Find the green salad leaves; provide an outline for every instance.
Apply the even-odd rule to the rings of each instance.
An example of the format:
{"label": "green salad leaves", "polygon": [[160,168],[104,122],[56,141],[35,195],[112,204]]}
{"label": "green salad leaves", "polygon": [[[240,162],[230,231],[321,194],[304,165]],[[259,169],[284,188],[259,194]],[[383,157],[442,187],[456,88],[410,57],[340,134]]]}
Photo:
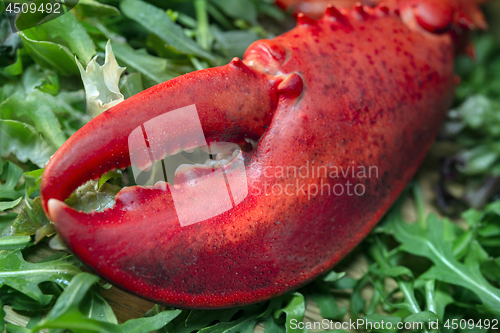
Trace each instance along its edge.
{"label": "green salad leaves", "polygon": [[[397,325],[423,324],[418,328],[405,331],[438,332],[488,332],[500,318],[500,131],[500,42],[490,33],[479,33],[474,36],[477,58],[458,57],[456,71],[463,79],[457,90],[456,102],[443,128],[439,142],[455,147],[436,163],[441,170],[433,170],[440,180],[432,184],[436,190],[436,205],[442,214],[426,214],[430,204],[416,178],[369,237],[331,271],[300,289],[259,304],[223,310],[183,310],[154,305],[140,317],[119,319],[116,307],[103,290],[111,288],[83,268],[77,259],[63,251],[64,245],[59,242],[54,228],[43,212],[39,197],[39,186],[44,167],[52,154],[76,131],[100,111],[153,85],[192,71],[224,64],[243,53],[250,43],[261,38],[271,38],[293,26],[294,19],[269,0],[172,0],[81,0],[72,11],[44,24],[16,33],[11,30],[5,7],[0,6],[0,327],[7,332],[152,332],[191,333],[310,332],[319,329],[334,332],[354,331],[348,323],[362,319],[364,329],[376,332],[397,332]],[[66,202],[84,211],[101,210],[112,205],[114,196],[122,185],[133,185],[126,172],[110,172],[99,181],[88,183],[73,194]],[[17,19],[28,23],[31,14],[23,12]],[[114,80],[107,80],[100,74],[109,71]],[[113,52],[116,62],[103,62]],[[453,186],[462,188],[459,194],[450,190]],[[383,321],[392,325],[375,328]],[[89,104],[97,111],[88,111]]]}

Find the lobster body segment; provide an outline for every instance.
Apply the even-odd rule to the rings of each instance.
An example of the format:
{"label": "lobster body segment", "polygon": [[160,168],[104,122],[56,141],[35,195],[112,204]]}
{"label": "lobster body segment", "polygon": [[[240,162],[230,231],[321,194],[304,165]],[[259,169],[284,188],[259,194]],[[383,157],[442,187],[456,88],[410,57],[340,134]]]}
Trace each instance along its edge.
{"label": "lobster body segment", "polygon": [[[44,208],[75,255],[106,279],[132,292],[161,303],[190,308],[217,308],[241,305],[264,300],[302,285],[331,268],[365,237],[398,196],[423,160],[452,101],[455,82],[453,71],[454,44],[449,34],[436,34],[410,24],[414,18],[401,19],[399,7],[357,7],[351,10],[328,8],[325,15],[317,21],[299,15],[298,27],[272,40],[257,41],[248,48],[243,61],[236,59],[226,66],[192,73],[161,84],[132,97],[95,118],[69,139],[51,160],[44,173],[41,190]],[[242,157],[245,167],[248,194],[229,209],[213,217],[187,225],[180,223],[173,194],[183,192],[183,203],[194,202],[192,210],[219,204],[217,195],[202,202],[186,194],[194,187],[205,193],[213,191],[214,175],[168,187],[164,182],[151,187],[128,187],[119,192],[113,209],[88,214],[74,210],[63,202],[76,187],[112,168],[130,165],[128,140],[133,130],[151,119],[191,104],[196,105],[206,142],[258,140],[256,147]],[[150,150],[160,158],[186,147],[156,148],[151,145]],[[231,183],[231,165],[222,166],[226,179]],[[182,137],[182,130],[171,135]]]}

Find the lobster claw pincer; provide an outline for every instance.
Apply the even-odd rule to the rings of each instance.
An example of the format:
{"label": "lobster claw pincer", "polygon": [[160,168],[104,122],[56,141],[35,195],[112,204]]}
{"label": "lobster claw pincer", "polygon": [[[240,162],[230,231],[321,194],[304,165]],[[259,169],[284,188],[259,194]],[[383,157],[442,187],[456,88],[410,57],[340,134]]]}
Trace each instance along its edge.
{"label": "lobster claw pincer", "polygon": [[[204,167],[186,167],[175,175],[176,186],[161,181],[150,187],[128,187],[118,193],[113,209],[88,214],[74,210],[62,201],[77,187],[87,180],[98,177],[105,172],[130,165],[140,171],[149,171],[155,161],[162,160],[167,156],[200,147],[215,155],[224,151],[219,141],[231,141],[258,140],[270,124],[281,95],[289,96],[294,90],[296,96],[301,93],[302,81],[296,74],[285,76],[273,76],[251,69],[236,57],[230,64],[184,76],[157,86],[127,100],[91,121],[62,147],[47,166],[42,184],[42,203],[49,216],[55,223],[60,234],[70,245],[77,256],[106,276],[114,276],[113,280],[128,289],[137,287],[137,276],[153,278],[156,284],[166,276],[164,264],[172,254],[189,247],[195,256],[202,246],[198,228],[185,226],[213,217],[214,225],[221,223],[248,194],[247,175],[244,169],[242,152],[233,149],[232,161],[215,170],[207,165],[213,172],[203,175]],[[201,306],[214,302],[211,296],[198,298],[192,304],[184,300],[185,295],[168,292],[160,296],[170,302],[187,306]],[[177,263],[176,269],[168,274],[172,279],[176,273],[185,281],[189,280],[182,265]],[[160,294],[155,286],[146,297],[156,299]],[[138,253],[147,254],[151,261],[145,266]],[[217,247],[217,240],[211,239],[210,250]],[[131,272],[133,276],[126,276],[125,271]],[[188,260],[178,255],[179,260]],[[170,96],[165,102],[164,95]],[[231,186],[229,193],[226,184]],[[232,208],[231,212],[221,215]]]}
{"label": "lobster claw pincer", "polygon": [[[52,158],[44,173],[41,186],[42,204],[62,237],[76,255],[110,282],[157,302],[191,308],[215,308],[235,306],[264,300],[304,284],[333,266],[364,238],[390,206],[411,178],[424,158],[452,101],[455,82],[453,71],[454,40],[446,33],[436,34],[413,22],[414,17],[401,18],[399,8],[357,6],[351,10],[328,9],[318,22],[299,14],[297,28],[272,40],[257,41],[248,48],[243,60],[235,59],[226,66],[190,73],[151,88],[126,100],[92,120],[68,140]],[[88,214],[74,210],[63,202],[78,186],[114,168],[122,168],[132,164],[137,172],[149,172],[154,162],[183,150],[190,151],[197,146],[218,158],[208,164],[178,167],[173,185],[163,182],[148,187],[134,186],[120,190],[113,209]],[[245,139],[259,141],[253,150],[245,152],[225,143],[242,143]]]}

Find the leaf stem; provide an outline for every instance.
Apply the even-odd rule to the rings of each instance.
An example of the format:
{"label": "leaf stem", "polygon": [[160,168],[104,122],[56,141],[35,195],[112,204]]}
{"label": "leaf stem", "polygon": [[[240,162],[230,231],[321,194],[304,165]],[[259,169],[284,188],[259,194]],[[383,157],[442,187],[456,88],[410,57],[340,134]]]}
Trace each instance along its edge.
{"label": "leaf stem", "polygon": [[188,57],[195,68],[196,70],[200,70],[205,69],[205,68],[197,58],[193,56]]}
{"label": "leaf stem", "polygon": [[373,293],[369,306],[366,312],[367,315],[373,314],[376,312],[376,308],[377,306],[380,302],[381,298],[381,294],[379,290],[380,289],[382,289],[382,286],[380,286],[380,281],[378,281],[374,282],[379,284],[379,288],[375,287]]}
{"label": "leaf stem", "polygon": [[[414,314],[420,313],[422,311],[415,297],[413,289],[413,282],[406,281],[402,278],[398,276],[392,276],[398,285],[399,289],[403,294],[403,303],[408,310]],[[381,268],[386,269],[397,267],[388,259],[388,252],[386,246],[381,242],[377,242],[377,246],[373,246],[371,253],[376,261],[380,266]],[[423,333],[429,333],[428,329],[424,329]]]}
{"label": "leaf stem", "polygon": [[420,186],[418,178],[414,180],[414,185],[412,186],[413,196],[414,194],[415,204],[417,209],[418,221],[419,224],[424,230],[428,228],[427,227],[425,217],[425,204],[423,195],[422,190]]}
{"label": "leaf stem", "polygon": [[203,49],[208,51],[210,47],[209,42],[209,33],[210,33],[208,21],[207,6],[206,0],[195,0],[194,5],[196,14],[197,22],[197,29],[196,34],[198,42]]}
{"label": "leaf stem", "polygon": [[431,280],[427,280],[425,283],[425,290],[426,306],[426,310],[435,313],[437,313],[437,309],[435,299],[434,301],[435,285],[435,281],[436,280],[432,279]]}
{"label": "leaf stem", "polygon": [[209,3],[208,4],[207,9],[208,13],[212,16],[223,29],[229,30],[233,30],[234,26],[231,22],[231,21],[226,18],[219,10]]}
{"label": "leaf stem", "polygon": [[6,237],[1,237],[0,240],[0,250],[9,250],[20,249],[24,249],[29,242],[30,242],[31,238],[30,236],[8,236]]}

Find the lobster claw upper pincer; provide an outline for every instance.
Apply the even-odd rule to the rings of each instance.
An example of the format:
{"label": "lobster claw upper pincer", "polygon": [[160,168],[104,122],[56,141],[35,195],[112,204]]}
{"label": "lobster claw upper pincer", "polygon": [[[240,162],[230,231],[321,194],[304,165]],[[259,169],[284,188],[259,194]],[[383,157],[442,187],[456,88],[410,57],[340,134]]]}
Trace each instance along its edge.
{"label": "lobster claw upper pincer", "polygon": [[[197,116],[196,120],[202,127],[204,138],[208,141],[219,141],[238,142],[246,138],[257,140],[264,132],[271,120],[278,101],[277,87],[282,79],[251,70],[238,59],[225,66],[191,73],[155,86],[121,103],[91,121],[69,139],[51,160],[46,169],[42,187],[42,195],[44,208],[48,213],[47,204],[49,198],[63,200],[69,196],[74,189],[90,179],[98,177],[104,173],[115,168],[123,168],[131,165],[129,147],[137,134],[142,141],[142,133],[137,132],[137,128],[160,116],[195,104]],[[194,128],[191,124],[183,128],[175,128],[167,139],[173,149],[186,148],[175,146],[180,144],[191,145],[197,139],[179,131]],[[137,149],[133,155],[138,159],[136,164],[147,163],[149,157],[144,149],[143,156]],[[169,129],[152,126],[150,130],[165,132]],[[176,129],[183,139],[175,138],[173,134]],[[166,151],[154,150],[153,154],[165,154]],[[177,121],[189,121],[189,119],[177,119]],[[171,126],[183,126],[172,122]],[[157,159],[163,156],[152,156]]]}

